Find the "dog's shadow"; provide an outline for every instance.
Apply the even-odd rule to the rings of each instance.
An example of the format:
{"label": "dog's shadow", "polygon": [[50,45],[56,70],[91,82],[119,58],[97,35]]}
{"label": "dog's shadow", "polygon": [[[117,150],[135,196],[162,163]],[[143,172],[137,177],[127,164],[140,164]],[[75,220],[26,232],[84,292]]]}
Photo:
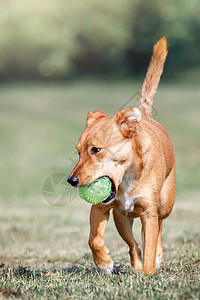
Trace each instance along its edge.
{"label": "dog's shadow", "polygon": [[[101,274],[96,267],[86,267],[79,265],[74,265],[71,267],[67,267],[62,269],[62,274],[74,273],[75,274],[80,274],[84,273],[88,275],[91,275],[96,273]],[[130,266],[119,264],[113,268],[113,273],[114,275],[118,275],[127,274],[127,271],[133,270],[129,267]]]}
{"label": "dog's shadow", "polygon": [[[83,264],[77,263],[69,267],[55,268],[46,269],[44,268],[41,269],[37,268],[38,269],[33,269],[30,267],[26,267],[22,265],[12,270],[14,275],[18,277],[29,279],[42,278],[47,278],[52,276],[56,273],[60,273],[62,275],[66,275],[70,274],[71,276],[76,275],[89,275],[101,274],[96,267],[87,267]],[[132,270],[131,267],[130,267],[126,265],[118,264],[114,267],[113,271],[113,275],[121,275],[126,274]],[[5,267],[4,272],[6,272],[6,268]]]}

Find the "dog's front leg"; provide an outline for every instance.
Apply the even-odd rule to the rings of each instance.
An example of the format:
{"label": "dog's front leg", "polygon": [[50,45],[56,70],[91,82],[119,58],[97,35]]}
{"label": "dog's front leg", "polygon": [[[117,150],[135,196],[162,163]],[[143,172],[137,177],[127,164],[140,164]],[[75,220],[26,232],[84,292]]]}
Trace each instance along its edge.
{"label": "dog's front leg", "polygon": [[92,251],[93,257],[95,263],[98,268],[102,273],[111,274],[113,269],[113,262],[110,256],[109,255],[109,251],[106,247],[104,243],[103,235],[109,218],[109,210],[98,206],[99,205],[93,205],[91,209],[90,218],[90,230],[89,245]]}
{"label": "dog's front leg", "polygon": [[143,271],[145,275],[150,274],[154,274],[155,272],[156,255],[158,236],[159,228],[157,211],[156,211],[149,213],[149,212],[142,216],[141,220],[142,222],[142,230],[143,250],[143,254],[144,260],[143,267]]}

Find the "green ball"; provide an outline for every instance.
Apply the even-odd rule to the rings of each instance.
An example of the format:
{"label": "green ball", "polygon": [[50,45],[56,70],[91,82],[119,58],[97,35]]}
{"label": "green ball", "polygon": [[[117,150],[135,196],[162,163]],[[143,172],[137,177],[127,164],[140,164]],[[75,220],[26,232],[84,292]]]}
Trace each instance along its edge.
{"label": "green ball", "polygon": [[87,186],[81,187],[79,189],[79,194],[81,198],[90,203],[95,204],[99,203],[107,199],[111,193],[112,189],[111,186],[111,182],[109,178],[104,176],[105,177],[101,177],[92,183]]}

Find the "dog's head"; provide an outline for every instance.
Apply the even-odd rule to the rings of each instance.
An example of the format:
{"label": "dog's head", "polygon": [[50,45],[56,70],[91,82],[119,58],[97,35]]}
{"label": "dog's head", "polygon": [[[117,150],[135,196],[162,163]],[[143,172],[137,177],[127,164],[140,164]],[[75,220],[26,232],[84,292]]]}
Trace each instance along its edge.
{"label": "dog's head", "polygon": [[103,202],[107,203],[110,202],[116,194],[119,186],[126,171],[131,167],[134,171],[134,175],[137,176],[137,172],[141,169],[141,165],[140,150],[137,144],[138,129],[142,118],[140,111],[135,106],[131,109],[128,109],[117,112],[113,117],[109,117],[101,111],[89,112],[87,118],[87,124],[86,128],[80,137],[76,148],[77,148],[79,155],[79,160],[68,179],[69,183],[77,187],[81,187],[90,184],[100,177],[107,176],[111,179],[112,185],[112,192],[108,199]]}

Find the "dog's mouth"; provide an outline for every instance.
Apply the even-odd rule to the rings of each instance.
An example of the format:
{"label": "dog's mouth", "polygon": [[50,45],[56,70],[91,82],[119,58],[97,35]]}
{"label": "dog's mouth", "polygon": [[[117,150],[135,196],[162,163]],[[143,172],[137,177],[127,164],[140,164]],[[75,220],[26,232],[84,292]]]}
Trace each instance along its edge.
{"label": "dog's mouth", "polygon": [[115,196],[116,194],[116,190],[114,182],[112,179],[113,178],[108,177],[111,182],[111,192],[109,196],[109,197],[105,200],[101,202],[105,204],[111,201]]}

